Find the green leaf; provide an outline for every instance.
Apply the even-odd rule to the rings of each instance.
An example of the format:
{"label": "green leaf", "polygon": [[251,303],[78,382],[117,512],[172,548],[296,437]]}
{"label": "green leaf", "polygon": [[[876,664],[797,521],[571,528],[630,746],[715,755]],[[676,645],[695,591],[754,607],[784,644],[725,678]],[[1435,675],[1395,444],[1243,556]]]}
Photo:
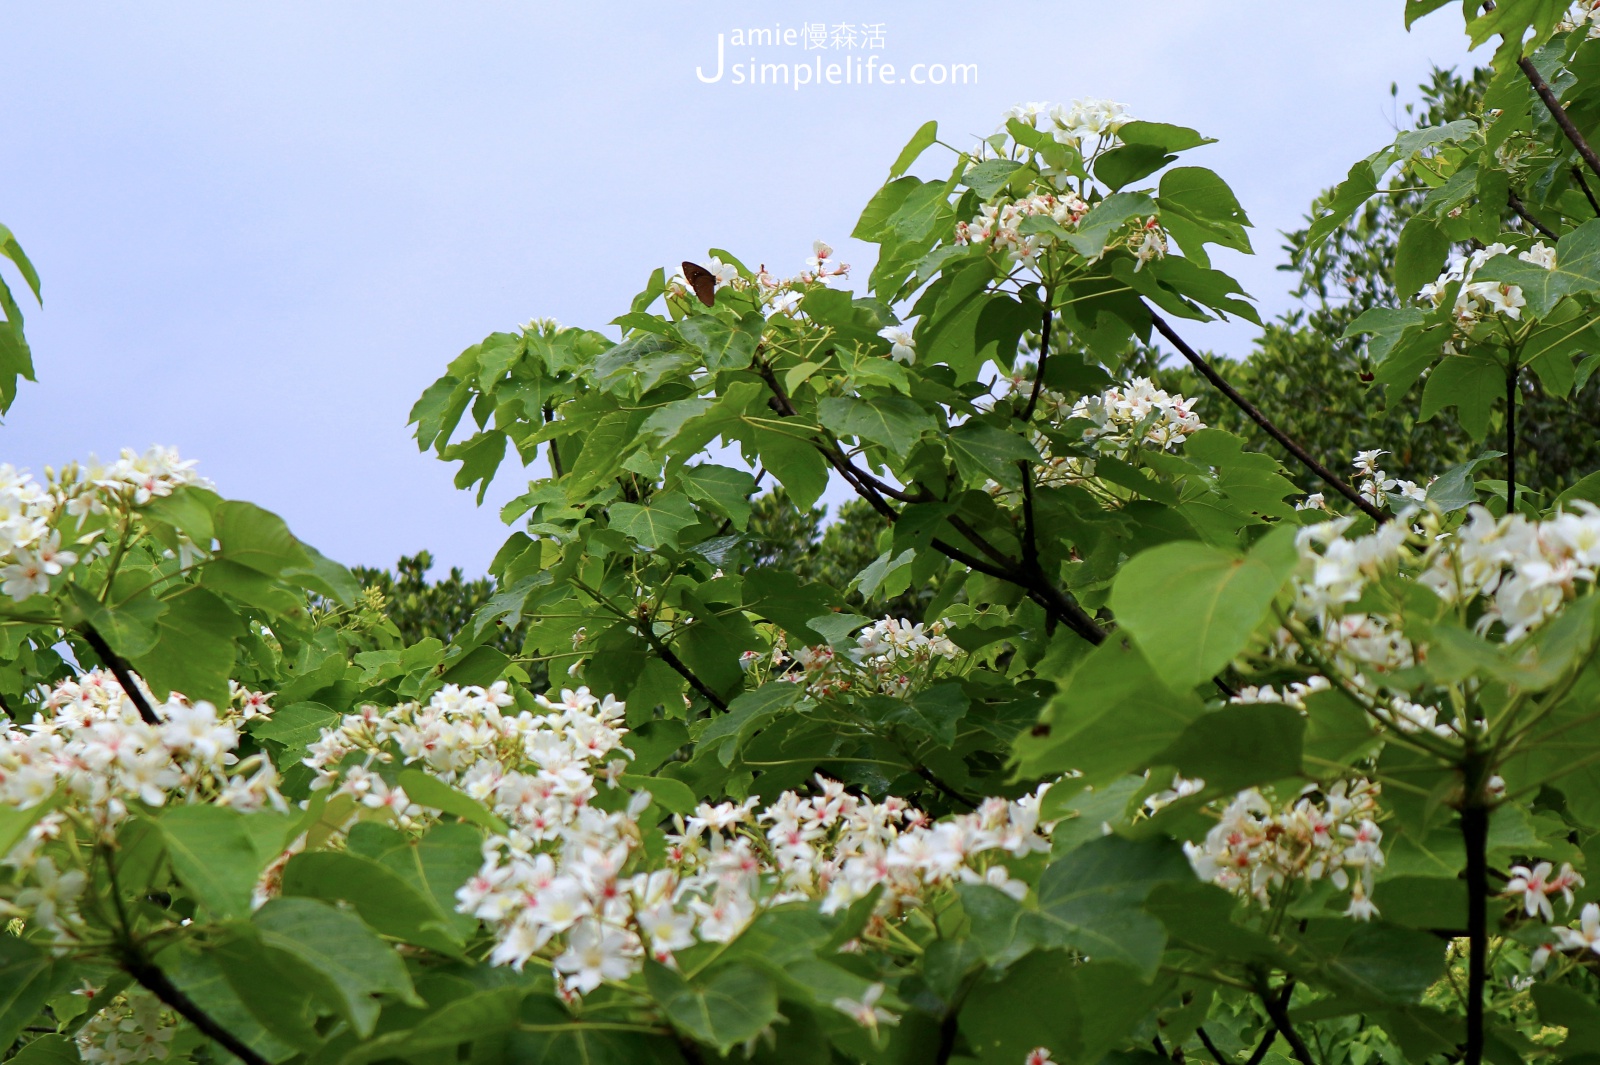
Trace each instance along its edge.
{"label": "green leaf", "polygon": [[1460,423],[1474,441],[1482,441],[1487,431],[1490,412],[1495,402],[1505,394],[1506,369],[1493,359],[1479,356],[1453,355],[1442,359],[1429,376],[1424,389],[1419,417],[1424,420],[1432,417],[1445,407],[1456,406]]}
{"label": "green leaf", "polygon": [[680,781],[669,777],[642,776],[631,774],[623,774],[619,781],[620,786],[631,789],[647,791],[658,806],[671,813],[686,815],[692,813],[699,803],[692,789]]}
{"label": "green leaf", "polygon": [[1147,981],[1125,966],[1100,959],[1077,965],[1055,954],[1035,953],[1012,966],[999,981],[981,981],[974,986],[959,1015],[960,1028],[982,1065],[1020,1065],[1032,1050],[1042,1046],[1051,1050],[1051,1060],[1065,1065],[1120,1065],[1122,1056],[1106,1053],[1129,1040],[1131,1032],[1171,986],[1166,980]]}
{"label": "green leaf", "polygon": [[[456,1060],[456,1054],[440,1059],[439,1052],[487,1040],[500,1040],[517,1028],[519,1017],[518,1009],[525,994],[522,988],[504,987],[474,992],[450,1002],[421,1019],[415,1027],[386,1033],[349,1051],[339,1061],[339,1065],[358,1065],[388,1059],[415,1061]],[[470,1060],[485,1060],[474,1054]]]}
{"label": "green leaf", "polygon": [[[65,586],[71,608],[107,642],[113,650],[126,659],[135,659],[155,648],[160,636],[157,624],[167,605],[150,594],[141,594],[123,603],[114,605],[101,603],[84,587],[74,582]],[[74,625],[80,623],[69,617]]]}
{"label": "green leaf", "polygon": [[420,769],[403,769],[397,776],[397,781],[411,800],[419,805],[441,811],[498,833],[507,833],[510,827],[482,803]]}
{"label": "green leaf", "polygon": [[1424,285],[1433,282],[1438,276],[1449,253],[1451,240],[1434,218],[1419,214],[1407,221],[1401,231],[1395,255],[1394,288],[1404,298],[1419,292]]}
{"label": "green leaf", "polygon": [[1299,776],[1306,721],[1298,711],[1280,704],[1252,704],[1227,707],[1198,717],[1170,747],[1153,758],[1153,764],[1174,766],[1183,777],[1204,779],[1208,787],[1232,793],[1251,786]]}
{"label": "green leaf", "polygon": [[389,993],[413,1004],[419,1004],[401,956],[370,931],[357,916],[316,900],[301,898],[280,898],[270,901],[254,914],[253,922],[263,944],[297,958],[323,976],[338,997],[339,1010],[361,1037],[370,1036],[382,1007],[374,996]]}
{"label": "green leaf", "polygon": [[35,1021],[46,1000],[57,989],[58,971],[51,956],[30,942],[7,933],[0,933],[0,1046],[9,1047],[26,1027]]}
{"label": "green leaf", "polygon": [[734,1045],[753,1039],[778,1017],[776,989],[770,977],[751,966],[736,963],[720,967],[708,978],[689,981],[672,968],[647,960],[645,974],[647,987],[674,1026],[698,1041],[716,1046],[723,1055]]}
{"label": "green leaf", "polygon": [[729,704],[728,712],[712,719],[696,739],[696,758],[702,758],[717,752],[723,765],[730,765],[748,737],[768,723],[781,712],[792,707],[803,694],[802,686],[773,683],[742,693]]}
{"label": "green leaf", "polygon": [[698,314],[679,322],[679,332],[686,341],[703,354],[707,370],[739,369],[749,366],[760,339],[761,320],[759,315],[753,315],[734,326],[711,314]]}
{"label": "green leaf", "polygon": [[1169,881],[1192,881],[1194,874],[1181,848],[1171,840],[1134,841],[1115,836],[1107,836],[1086,843],[1046,868],[1038,883],[1039,929],[1042,942],[1078,950],[1098,960],[1124,962],[1148,978],[1154,975],[1166,942],[1166,933],[1160,922],[1142,910],[1143,901],[1157,884]]}
{"label": "green leaf", "polygon": [[226,807],[206,805],[172,806],[155,819],[167,846],[168,857],[179,880],[213,915],[224,918],[245,917],[250,913],[252,896],[262,866],[253,840],[244,822],[247,815]]}
{"label": "green leaf", "polygon": [[689,499],[704,503],[731,520],[735,528],[741,531],[746,530],[751,510],[749,497],[757,491],[756,479],[748,472],[714,464],[685,466],[680,473],[681,485]]}
{"label": "green leaf", "polygon": [[242,619],[218,596],[198,586],[187,586],[163,600],[166,610],[156,619],[158,640],[148,652],[131,660],[134,667],[161,700],[175,690],[193,699],[203,699],[224,707],[230,699],[229,683],[236,655],[234,640],[246,632]]}
{"label": "green leaf", "polygon": [[[197,950],[186,944],[162,952],[156,959],[159,966],[182,992],[223,1028],[271,1062],[280,1062],[297,1053],[297,1045],[276,1035],[260,1021],[230,982],[221,952]],[[232,1061],[231,1055],[221,1060]]]}
{"label": "green leaf", "polygon": [[912,192],[922,187],[924,183],[915,177],[899,177],[888,182],[877,191],[864,209],[850,235],[854,238],[873,243],[882,243],[889,236],[888,223],[903,205]]}
{"label": "green leaf", "polygon": [[1091,260],[1096,259],[1103,253],[1112,233],[1131,219],[1146,217],[1158,213],[1155,201],[1145,194],[1118,192],[1108,196],[1098,204],[1079,222],[1076,232],[1068,237],[1068,242],[1078,253]]}
{"label": "green leaf", "polygon": [[1112,189],[1119,189],[1162,168],[1177,157],[1174,153],[1212,142],[1191,129],[1164,123],[1136,121],[1123,125],[1117,134],[1122,144],[1098,157],[1094,163],[1095,176]]}
{"label": "green leaf", "polygon": [[1304,932],[1296,937],[1297,945],[1315,958],[1320,977],[1348,993],[1374,1002],[1398,1004],[1418,1002],[1426,991],[1445,974],[1445,942],[1427,932],[1397,926],[1381,921],[1362,923],[1339,917],[1311,919]]}
{"label": "green leaf", "polygon": [[0,255],[11,261],[20,271],[37,301],[41,299],[41,285],[38,273],[11,231],[5,225],[0,225]]}
{"label": "green leaf", "polygon": [[772,431],[764,431],[757,434],[761,462],[783,486],[796,506],[804,512],[813,506],[828,486],[828,467],[817,449],[809,442]]}
{"label": "green leaf", "polygon": [[633,539],[646,549],[678,548],[678,534],[687,528],[698,523],[699,519],[688,499],[682,494],[668,493],[652,498],[647,505],[624,503],[613,503],[608,510],[610,527]]}
{"label": "green leaf", "polygon": [[478,871],[481,865],[482,830],[469,823],[445,822],[435,825],[419,840],[409,840],[393,829],[375,822],[361,822],[352,828],[349,839],[349,851],[374,859],[398,874],[420,894],[432,899],[437,910],[446,916],[455,939],[462,940],[477,928],[476,918],[455,912],[457,889]]}
{"label": "green leaf", "polygon": [[1009,487],[1021,487],[1021,475],[1017,463],[1041,461],[1032,444],[1021,436],[998,428],[985,422],[968,421],[952,430],[947,438],[947,445],[961,475],[968,484],[980,486],[989,478]]}
{"label": "green leaf", "polygon": [[420,450],[425,451],[436,444],[442,449],[447,443],[471,398],[470,384],[448,375],[438,379],[427,388],[411,409],[407,423],[417,425],[416,436]]}
{"label": "green leaf", "polygon": [[450,445],[439,452],[439,459],[446,461],[462,461],[454,479],[455,488],[470,489],[474,484],[478,485],[477,502],[481,504],[494,475],[504,458],[508,437],[500,430],[489,430],[477,434],[463,442]]}
{"label": "green leaf", "polygon": [[982,198],[989,199],[1010,181],[1017,171],[1023,169],[1023,164],[1011,160],[999,159],[989,159],[978,163],[963,175],[962,182],[975,191]]}
{"label": "green leaf", "polygon": [[1515,254],[1501,255],[1489,260],[1473,276],[1474,281],[1502,281],[1520,286],[1530,314],[1541,318],[1549,314],[1559,300],[1568,295],[1600,292],[1600,219],[1591,219],[1564,235],[1556,245],[1556,266],[1551,270],[1518,259]]}
{"label": "green leaf", "polygon": [[839,436],[854,437],[882,445],[894,456],[906,455],[922,433],[935,430],[937,425],[932,415],[919,404],[908,398],[896,396],[875,396],[870,399],[847,397],[822,399],[818,406],[821,423]]}
{"label": "green leaf", "polygon": [[[1117,636],[1103,642],[1079,662],[1046,709],[1039,726],[1019,733],[1013,743],[1023,772],[1031,776],[1052,775],[1075,769],[1082,773],[1084,783],[1098,787],[1151,764],[1151,759],[1176,741],[1190,723],[1204,713],[1204,704],[1190,691],[1176,693],[1160,680],[1146,659],[1129,639]],[[1128,728],[1128,722],[1138,722],[1138,728]]]}
{"label": "green leaf", "polygon": [[187,536],[198,546],[209,549],[215,536],[213,513],[221,501],[217,494],[193,485],[176,487],[169,495],[154,497],[138,509],[143,516],[164,522]]}
{"label": "green leaf", "polygon": [[201,575],[201,582],[205,587],[276,615],[292,615],[305,612],[303,596],[290,591],[272,578],[259,571],[226,559],[219,559],[204,566]]}
{"label": "green leaf", "polygon": [[296,855],[285,866],[282,878],[282,894],[287,897],[302,896],[326,901],[350,903],[368,926],[381,934],[449,955],[460,954],[460,940],[430,896],[426,897],[400,875],[371,858],[346,852],[316,851]]}
{"label": "green leaf", "polygon": [[1110,602],[1123,628],[1131,634],[1161,678],[1175,691],[1188,690],[1215,674],[1244,649],[1256,627],[1266,618],[1273,600],[1298,563],[1293,529],[1284,528],[1267,535],[1246,557],[1188,540],[1164,544],[1132,558],[1116,577]]}
{"label": "green leaf", "polygon": [[888,720],[902,722],[913,730],[946,746],[954,745],[957,725],[966,714],[971,702],[958,683],[945,683],[932,686],[914,694],[909,700],[899,701],[898,711]]}
{"label": "green leaf", "polygon": [[1429,485],[1426,492],[1427,502],[1436,504],[1446,513],[1464,508],[1478,501],[1475,483],[1475,471],[1484,463],[1503,457],[1504,453],[1495,451],[1486,451],[1476,458],[1449,468]]}
{"label": "green leaf", "polygon": [[281,518],[251,503],[239,501],[226,501],[217,505],[213,513],[215,535],[219,545],[218,556],[272,577],[279,577],[286,569],[311,568],[312,560]]}
{"label": "green leaf", "polygon": [[901,151],[890,168],[889,179],[893,180],[903,175],[921,154],[937,141],[937,122],[932,120],[922,124]]}
{"label": "green leaf", "polygon": [[1215,244],[1248,254],[1253,250],[1245,230],[1250,226],[1248,217],[1225,182],[1211,170],[1200,167],[1178,167],[1163,175],[1156,201],[1161,212],[1161,223],[1178,242],[1185,256],[1204,268],[1209,268],[1210,263],[1204,244]]}
{"label": "green leaf", "polygon": [[83,1060],[73,1039],[60,1035],[43,1035],[26,1044],[7,1060],[7,1065],[79,1065]]}
{"label": "green leaf", "polygon": [[7,855],[39,819],[61,804],[65,796],[63,792],[57,791],[42,801],[26,807],[10,805],[0,807],[0,856]]}

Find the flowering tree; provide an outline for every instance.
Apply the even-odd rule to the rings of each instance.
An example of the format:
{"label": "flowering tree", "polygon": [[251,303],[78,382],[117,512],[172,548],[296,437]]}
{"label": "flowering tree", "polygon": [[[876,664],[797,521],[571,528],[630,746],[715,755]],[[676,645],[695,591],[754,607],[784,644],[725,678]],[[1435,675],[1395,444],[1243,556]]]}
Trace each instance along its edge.
{"label": "flowering tree", "polygon": [[[0,741],[1,1040],[22,1060],[130,1061],[225,1052],[245,1061],[839,1062],[1266,1062],[1586,1060],[1600,1049],[1599,481],[1588,477],[1554,500],[1517,484],[1517,402],[1524,373],[1561,396],[1588,376],[1600,279],[1600,163],[1583,132],[1600,105],[1590,11],[1519,0],[1468,10],[1473,40],[1502,39],[1481,116],[1413,132],[1355,165],[1312,228],[1324,239],[1405,164],[1430,190],[1402,233],[1396,275],[1406,301],[1359,317],[1378,389],[1425,381],[1422,404],[1504,444],[1419,485],[1388,476],[1380,448],[1358,454],[1348,481],[1265,416],[1168,321],[1255,312],[1207,248],[1250,249],[1247,216],[1220,177],[1180,158],[1206,138],[1102,102],[1014,108],[995,135],[963,151],[919,129],[854,230],[880,250],[863,296],[825,243],[791,279],[719,252],[653,276],[609,336],[540,320],[468,347],[413,408],[418,437],[482,494],[510,450],[540,473],[502,516],[520,525],[493,562],[496,591],[451,640],[404,640],[373,597],[259,507],[220,499],[187,462],[163,450],[31,476],[0,472],[1,691],[10,723]],[[748,535],[754,494],[773,481],[808,508],[833,477],[881,517],[877,556],[841,590],[769,564]],[[1188,397],[1106,373],[1130,343],[1159,337],[1284,449],[1277,458],[1203,423]],[[860,616],[844,607],[915,587],[932,589],[920,620]],[[1311,472],[1326,488],[1305,498],[1280,461]],[[936,149],[942,178],[907,173]],[[529,690],[536,666],[561,690]]]}

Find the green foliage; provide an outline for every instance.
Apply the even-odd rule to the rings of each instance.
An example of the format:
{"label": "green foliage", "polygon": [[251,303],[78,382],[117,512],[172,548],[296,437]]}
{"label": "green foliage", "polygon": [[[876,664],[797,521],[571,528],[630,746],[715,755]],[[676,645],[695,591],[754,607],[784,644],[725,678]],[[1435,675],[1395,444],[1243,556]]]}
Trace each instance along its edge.
{"label": "green foliage", "polygon": [[[715,248],[684,278],[657,269],[608,334],[538,321],[467,347],[412,408],[418,438],[482,498],[510,452],[540,475],[500,515],[515,528],[481,580],[430,580],[425,552],[388,571],[344,571],[259,507],[217,497],[170,455],[6,485],[15,536],[0,579],[0,693],[13,724],[0,739],[0,901],[0,1039],[7,1061],[39,1065],[149,1037],[170,1060],[273,1062],[930,1062],[1151,1062],[1585,1062],[1600,1049],[1600,732],[1600,526],[1587,436],[1557,424],[1583,412],[1600,288],[1589,263],[1596,224],[1580,150],[1533,90],[1547,78],[1580,130],[1600,119],[1600,46],[1541,0],[1508,0],[1467,22],[1474,39],[1507,33],[1492,72],[1434,79],[1420,124],[1355,164],[1292,240],[1291,264],[1319,305],[1265,328],[1259,350],[1227,375],[1314,453],[1410,444],[1405,470],[1441,472],[1420,503],[1365,483],[1366,507],[1297,508],[1305,474],[1239,414],[1135,381],[1157,325],[1255,311],[1206,248],[1250,249],[1248,217],[1220,175],[1185,163],[1202,134],[1089,103],[1046,117],[1021,108],[974,153],[946,149],[930,122],[902,150],[854,230],[880,252],[864,295],[844,290],[827,249],[787,282]],[[831,483],[856,495],[826,526],[816,502]],[[953,153],[947,178],[908,176],[935,149]]]}

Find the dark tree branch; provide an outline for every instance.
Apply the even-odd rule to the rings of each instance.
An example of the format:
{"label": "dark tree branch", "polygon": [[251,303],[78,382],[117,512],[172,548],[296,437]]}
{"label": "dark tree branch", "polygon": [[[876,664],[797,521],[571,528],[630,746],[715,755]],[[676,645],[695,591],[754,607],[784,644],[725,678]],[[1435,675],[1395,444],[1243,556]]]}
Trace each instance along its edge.
{"label": "dark tree branch", "polygon": [[160,968],[133,950],[129,950],[122,959],[122,969],[138,983],[187,1020],[199,1031],[223,1047],[246,1065],[271,1065],[271,1063],[206,1013],[165,975]]}
{"label": "dark tree branch", "polygon": [[137,708],[142,720],[151,725],[160,724],[160,720],[133,676],[127,663],[117,655],[95,629],[86,623],[79,631],[105,665],[109,666],[125,693]]}
{"label": "dark tree branch", "polygon": [[1043,388],[1044,372],[1050,349],[1050,344],[1052,321],[1052,312],[1047,303],[1043,313],[1041,328],[1040,356],[1035,370],[1035,377],[1029,399],[1022,416],[1025,423],[1031,421]]}
{"label": "dark tree branch", "polygon": [[978,804],[972,799],[957,790],[920,762],[916,762],[912,768],[915,773],[946,797],[970,810],[976,809]]}
{"label": "dark tree branch", "polygon": [[[564,476],[564,472],[558,450],[558,441],[552,439],[549,443],[549,458],[552,469],[552,474],[557,478]],[[550,423],[554,418],[553,404],[547,403],[543,407],[543,419],[546,424]]]}
{"label": "dark tree branch", "polygon": [[1597,217],[1600,217],[1600,204],[1585,178],[1581,167],[1574,165],[1571,169],[1572,173]]}
{"label": "dark tree branch", "polygon": [[[976,571],[1019,586],[1054,619],[1066,625],[1092,643],[1099,644],[1105,637],[1103,630],[1083,608],[1052,584],[1036,565],[1031,572],[996,548],[960,518],[951,516],[948,520],[952,527],[993,561],[986,562],[940,538],[931,540],[931,546],[949,558]],[[813,437],[811,442],[864,500],[889,522],[897,521],[899,514],[878,489],[878,480],[855,466],[836,443]],[[774,409],[783,417],[795,416],[797,412],[769,365],[758,360],[754,367],[772,392]],[[920,502],[920,498],[884,485],[885,489],[907,502]]]}
{"label": "dark tree branch", "polygon": [[1230,1065],[1206,1032],[1202,1025],[1201,1026],[1196,1028],[1196,1035],[1211,1056],[1218,1065]]}
{"label": "dark tree branch", "polygon": [[1514,191],[1508,190],[1508,203],[1513,212],[1534,227],[1539,233],[1552,240],[1559,239],[1556,233],[1534,216]]}
{"label": "dark tree branch", "polygon": [[[1518,65],[1562,131],[1592,172],[1600,176],[1600,159],[1574,124],[1554,92],[1530,59],[1524,56],[1518,59]],[[1485,4],[1486,9],[1493,10],[1493,4]]]}
{"label": "dark tree branch", "polygon": [[1463,767],[1465,801],[1459,812],[1461,832],[1466,852],[1465,876],[1468,895],[1468,933],[1469,949],[1466,1012],[1466,1041],[1463,1052],[1463,1065],[1480,1065],[1483,1059],[1485,1028],[1484,998],[1487,985],[1488,922],[1487,915],[1490,892],[1487,864],[1487,846],[1490,812],[1484,792],[1489,771],[1487,760],[1481,752],[1469,751]]}
{"label": "dark tree branch", "polygon": [[1516,454],[1517,434],[1516,411],[1520,368],[1513,350],[1508,363],[1506,381],[1506,397],[1507,407],[1505,428],[1507,475],[1506,496],[1507,500],[1506,517],[1515,514],[1517,465]]}
{"label": "dark tree branch", "polygon": [[727,712],[729,708],[727,702],[697,676],[653,630],[653,624],[645,607],[641,605],[638,612],[639,616],[634,628],[666,664],[677,672],[718,711]]}
{"label": "dark tree branch", "polygon": [[1379,524],[1389,520],[1389,516],[1368,501],[1353,487],[1309,454],[1305,448],[1272,422],[1266,415],[1222,378],[1208,361],[1183,340],[1164,319],[1151,310],[1153,325],[1207,380],[1253,421],[1283,446],[1308,469]]}
{"label": "dark tree branch", "polygon": [[1023,536],[1022,541],[1023,563],[1027,567],[1037,566],[1039,554],[1037,544],[1033,497],[1033,472],[1028,463],[1024,461],[1018,463],[1022,484],[1023,514]]}
{"label": "dark tree branch", "polygon": [[1281,995],[1275,997],[1263,979],[1257,992],[1276,1029],[1289,1044],[1296,1060],[1303,1065],[1316,1065],[1308,1047],[1293,1027],[1287,1008],[1293,991],[1293,978],[1286,979]]}
{"label": "dark tree branch", "polygon": [[1246,1065],[1260,1065],[1268,1051],[1275,1041],[1278,1034],[1276,1028],[1269,1028],[1266,1032],[1248,1060]]}

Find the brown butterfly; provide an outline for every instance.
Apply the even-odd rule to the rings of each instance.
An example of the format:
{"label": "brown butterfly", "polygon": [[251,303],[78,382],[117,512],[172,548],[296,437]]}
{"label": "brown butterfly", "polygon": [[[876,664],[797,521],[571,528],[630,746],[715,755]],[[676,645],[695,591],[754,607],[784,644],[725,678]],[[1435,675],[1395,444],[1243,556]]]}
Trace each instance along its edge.
{"label": "brown butterfly", "polygon": [[691,286],[696,296],[702,304],[708,307],[714,307],[716,278],[709,270],[692,262],[684,261],[682,267],[684,276]]}

